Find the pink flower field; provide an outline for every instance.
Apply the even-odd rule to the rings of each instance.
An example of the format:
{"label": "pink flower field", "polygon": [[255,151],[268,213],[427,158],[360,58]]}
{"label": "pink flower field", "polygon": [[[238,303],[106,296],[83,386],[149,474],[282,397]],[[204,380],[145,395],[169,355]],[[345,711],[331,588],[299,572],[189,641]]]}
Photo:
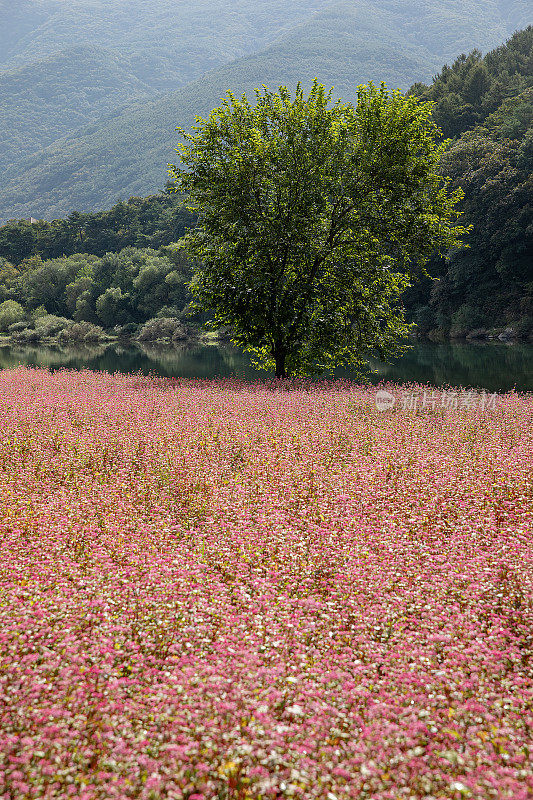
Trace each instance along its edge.
{"label": "pink flower field", "polygon": [[513,393],[499,398],[496,407],[377,411],[374,389],[344,384],[286,389],[270,385],[170,380],[86,372],[49,372],[22,368],[1,372],[0,501],[0,798],[259,800],[290,798],[400,800],[459,798],[524,800],[533,797],[533,398]]}

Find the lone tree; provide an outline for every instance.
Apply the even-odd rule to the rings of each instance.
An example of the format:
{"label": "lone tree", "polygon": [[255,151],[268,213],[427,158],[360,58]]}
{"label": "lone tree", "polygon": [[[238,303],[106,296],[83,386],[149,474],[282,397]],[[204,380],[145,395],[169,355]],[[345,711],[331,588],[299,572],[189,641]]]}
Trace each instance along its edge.
{"label": "lone tree", "polygon": [[307,98],[299,85],[293,100],[287,88],[256,90],[256,104],[231,95],[205,120],[199,119],[191,134],[178,127],[185,140],[177,149],[182,163],[169,166],[176,190],[186,192],[199,224],[181,241],[198,266],[191,284],[197,306],[212,313],[215,324],[229,326],[234,343],[255,354],[257,363],[275,369],[277,377],[318,373],[342,364],[362,371],[369,355],[387,357],[401,351],[408,327],[399,299],[432,254],[457,244],[464,229],[456,225],[461,192],[450,193],[438,169],[445,145],[436,145],[438,130],[430,118],[432,105],[373,84],[359,87],[357,106],[331,101],[331,94],[316,79]]}

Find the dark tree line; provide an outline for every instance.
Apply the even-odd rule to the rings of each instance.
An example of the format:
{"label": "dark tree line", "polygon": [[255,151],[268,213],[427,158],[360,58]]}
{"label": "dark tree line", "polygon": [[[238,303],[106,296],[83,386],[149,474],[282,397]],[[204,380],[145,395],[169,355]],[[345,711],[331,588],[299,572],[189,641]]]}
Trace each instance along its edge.
{"label": "dark tree line", "polygon": [[118,252],[127,247],[156,249],[177,241],[191,225],[193,219],[177,195],[165,192],[158,195],[144,198],[134,197],[127,201],[118,203],[109,210],[95,213],[73,213],[65,219],[59,219],[51,222],[41,221],[32,224],[24,220],[12,220],[0,228],[0,256],[16,266],[27,258],[37,255],[46,260],[79,253],[87,253],[98,256],[111,252]]}

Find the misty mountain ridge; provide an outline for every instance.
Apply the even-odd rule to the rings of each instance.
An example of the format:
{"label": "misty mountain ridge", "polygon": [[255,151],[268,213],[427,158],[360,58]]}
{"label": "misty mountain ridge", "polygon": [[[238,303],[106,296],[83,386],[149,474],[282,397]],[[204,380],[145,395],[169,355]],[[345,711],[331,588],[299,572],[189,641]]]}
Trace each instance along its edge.
{"label": "misty mountain ridge", "polygon": [[189,127],[197,114],[205,117],[228,91],[251,94],[256,86],[309,85],[315,76],[345,100],[355,100],[357,85],[371,80],[406,89],[416,82],[429,82],[444,62],[476,47],[484,51],[502,42],[527,19],[526,3],[516,0],[497,2],[490,0],[428,0],[416,3],[405,0],[338,2],[258,0],[200,0],[196,3],[156,0],[148,7],[139,0],[77,0],[68,4],[60,0],[24,0],[15,8],[0,1],[0,66],[0,139],[4,181],[0,189],[0,219],[17,216],[58,217],[74,209],[89,210],[113,204],[118,198],[157,191],[165,184],[167,163],[175,159],[176,126]]}

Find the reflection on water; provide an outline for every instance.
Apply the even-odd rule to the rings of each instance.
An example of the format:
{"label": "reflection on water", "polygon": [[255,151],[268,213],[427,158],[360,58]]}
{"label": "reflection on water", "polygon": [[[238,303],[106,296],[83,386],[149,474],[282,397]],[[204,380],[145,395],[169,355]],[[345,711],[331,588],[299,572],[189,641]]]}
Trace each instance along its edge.
{"label": "reflection on water", "polygon": [[[247,379],[257,379],[267,375],[251,367],[249,357],[229,346],[215,346],[194,343],[176,348],[167,348],[142,346],[94,345],[80,349],[56,347],[0,347],[0,368],[7,369],[22,365],[59,369],[86,369],[110,372],[156,374],[160,376],[206,378],[235,376]],[[533,345],[522,343],[511,344],[451,343],[441,344],[426,342],[417,342],[404,356],[389,364],[371,362],[375,373],[369,378],[375,383],[383,381],[429,383],[438,386],[446,385],[483,388],[491,392],[511,390],[533,391]],[[338,370],[335,376],[345,378],[354,377],[347,370]]]}
{"label": "reflection on water", "polygon": [[480,388],[493,392],[509,391],[514,388],[519,391],[533,391],[533,345],[525,343],[506,344],[502,343],[467,343],[463,342],[443,343],[418,342],[403,357],[392,364],[383,365],[373,364],[383,380],[398,382],[410,381],[441,386],[447,385]]}
{"label": "reflection on water", "polygon": [[0,369],[8,369],[21,365],[56,369],[92,370],[109,372],[153,374],[168,377],[186,377],[197,378],[230,377],[236,375],[243,378],[260,378],[266,375],[252,368],[249,358],[232,347],[205,345],[194,343],[177,346],[152,346],[144,344],[126,346],[115,344],[100,344],[75,348],[70,347],[18,346],[0,347]]}

